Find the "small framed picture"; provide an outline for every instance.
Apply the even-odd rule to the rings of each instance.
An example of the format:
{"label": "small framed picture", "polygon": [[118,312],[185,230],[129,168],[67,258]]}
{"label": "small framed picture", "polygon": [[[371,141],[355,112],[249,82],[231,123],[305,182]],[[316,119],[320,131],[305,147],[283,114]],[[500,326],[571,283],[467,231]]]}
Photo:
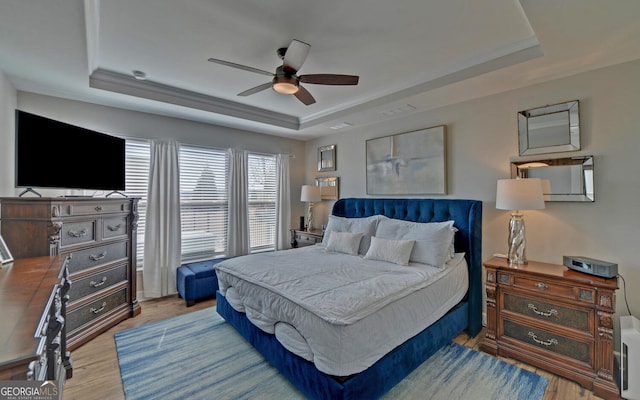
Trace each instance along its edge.
{"label": "small framed picture", "polygon": [[11,262],[14,260],[2,236],[0,236],[0,263],[3,264]]}

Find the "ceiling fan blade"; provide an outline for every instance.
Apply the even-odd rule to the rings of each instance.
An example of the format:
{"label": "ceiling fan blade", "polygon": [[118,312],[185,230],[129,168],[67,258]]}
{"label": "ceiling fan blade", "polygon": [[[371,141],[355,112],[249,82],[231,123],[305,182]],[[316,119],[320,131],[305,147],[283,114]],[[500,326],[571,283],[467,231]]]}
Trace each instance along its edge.
{"label": "ceiling fan blade", "polygon": [[285,53],[283,61],[283,67],[286,72],[296,73],[302,66],[308,54],[310,48],[309,44],[294,39],[290,44]]}
{"label": "ceiling fan blade", "polygon": [[267,89],[272,87],[272,82],[268,82],[249,89],[242,92],[237,95],[239,96],[248,96]]}
{"label": "ceiling fan blade", "polygon": [[327,74],[309,74],[307,75],[302,75],[298,77],[301,82],[313,84],[334,85],[357,85],[359,80],[359,76],[349,75]]}
{"label": "ceiling fan blade", "polygon": [[310,105],[316,102],[312,95],[302,86],[300,85],[298,90],[294,95],[296,98],[306,105]]}
{"label": "ceiling fan blade", "polygon": [[256,68],[235,63],[223,60],[221,60],[213,58],[209,58],[208,61],[235,68],[251,72],[253,72],[269,76],[275,75],[271,72],[270,72]]}

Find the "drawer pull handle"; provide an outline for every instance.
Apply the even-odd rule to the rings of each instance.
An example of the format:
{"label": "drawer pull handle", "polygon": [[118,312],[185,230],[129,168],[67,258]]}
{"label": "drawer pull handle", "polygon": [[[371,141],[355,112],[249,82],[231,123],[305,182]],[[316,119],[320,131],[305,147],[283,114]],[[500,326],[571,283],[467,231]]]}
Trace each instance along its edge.
{"label": "drawer pull handle", "polygon": [[542,290],[544,290],[548,289],[548,286],[545,284],[541,282],[540,282],[536,284],[536,287]]}
{"label": "drawer pull handle", "polygon": [[88,229],[84,228],[82,230],[78,232],[78,231],[69,230],[68,233],[69,236],[77,238],[85,236],[87,234],[87,230]]}
{"label": "drawer pull handle", "polygon": [[107,225],[107,228],[111,231],[118,231],[122,225],[123,224],[118,224],[114,226],[112,225]]}
{"label": "drawer pull handle", "polygon": [[97,212],[101,212],[103,209],[103,207],[101,206],[96,206],[95,209]]}
{"label": "drawer pull handle", "polygon": [[92,307],[90,308],[90,312],[94,314],[97,314],[103,311],[106,307],[107,303],[105,302],[103,302],[101,307],[100,308],[96,308]]}
{"label": "drawer pull handle", "polygon": [[556,316],[558,315],[558,311],[555,309],[551,309],[547,312],[539,311],[535,305],[530,303],[529,302],[528,307],[528,308],[532,310],[535,314],[545,317]]}
{"label": "drawer pull handle", "polygon": [[557,345],[558,341],[554,338],[548,339],[550,340],[545,341],[538,339],[535,333],[530,331],[529,333],[528,331],[528,336],[532,338],[533,341],[541,345],[548,347],[552,345]]}
{"label": "drawer pull handle", "polygon": [[105,284],[107,280],[107,278],[106,276],[101,279],[101,280],[97,282],[93,281],[90,282],[90,286],[96,288],[101,286]]}
{"label": "drawer pull handle", "polygon": [[107,253],[106,251],[97,255],[93,254],[89,256],[90,260],[95,261],[101,260],[102,259],[106,257]]}

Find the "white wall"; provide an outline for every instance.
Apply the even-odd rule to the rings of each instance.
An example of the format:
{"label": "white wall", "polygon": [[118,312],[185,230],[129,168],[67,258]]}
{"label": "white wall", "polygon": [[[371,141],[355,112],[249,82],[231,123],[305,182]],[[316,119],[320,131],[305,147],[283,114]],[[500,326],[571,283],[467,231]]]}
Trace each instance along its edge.
{"label": "white wall", "polygon": [[[291,182],[292,222],[302,208],[299,199],[299,190],[304,178],[304,142],[272,136],[268,136],[245,131],[151,114],[132,111],[24,92],[17,92],[17,108],[68,123],[121,137],[151,139],[172,137],[184,144],[210,146],[221,148],[236,148],[272,154],[284,153],[293,155],[290,160]],[[14,188],[13,173],[8,182],[1,182],[0,189],[8,196],[17,195],[22,189]],[[11,151],[0,159],[0,170],[14,167],[14,148],[12,144]],[[43,168],[56,174],[56,164],[62,160],[53,155],[50,160],[43,160]],[[78,194],[73,192],[38,188],[38,192],[45,196],[56,196],[64,194]],[[2,111],[10,114],[12,123],[15,104],[8,109]],[[61,156],[72,160],[73,154],[70,148],[69,153]],[[14,134],[12,129],[8,139],[13,140]],[[5,120],[0,120],[0,124],[6,124]]]}
{"label": "white wall", "polygon": [[[495,253],[506,253],[509,212],[495,209],[496,180],[510,177],[510,160],[518,156],[517,123],[516,115],[518,111],[576,99],[580,101],[581,152],[549,154],[543,156],[595,155],[595,203],[573,203],[547,202],[545,210],[524,212],[527,229],[527,259],[562,264],[562,255],[580,255],[618,263],[620,273],[626,280],[628,302],[635,316],[640,316],[640,276],[640,259],[636,252],[640,242],[640,123],[638,117],[640,98],[640,60],[550,82],[407,116],[388,122],[337,133],[307,143],[307,182],[312,182],[316,176],[340,176],[340,197],[366,197],[365,140],[443,124],[447,126],[448,153],[448,195],[427,197],[470,198],[483,200],[483,259],[488,259]],[[319,174],[316,170],[316,147],[337,143],[337,172]],[[332,203],[325,202],[315,207],[317,224],[326,222]],[[620,280],[621,289],[617,293],[617,316],[627,314]]]}
{"label": "white wall", "polygon": [[17,92],[4,73],[0,70],[0,196],[13,196],[14,176],[15,129],[14,120],[15,110],[17,103]]}

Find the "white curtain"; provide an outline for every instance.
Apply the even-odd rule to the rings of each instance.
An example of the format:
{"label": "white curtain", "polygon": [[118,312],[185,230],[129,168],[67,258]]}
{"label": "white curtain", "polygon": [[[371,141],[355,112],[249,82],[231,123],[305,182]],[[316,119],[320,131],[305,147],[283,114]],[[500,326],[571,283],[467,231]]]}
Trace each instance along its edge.
{"label": "white curtain", "polygon": [[176,271],[181,261],[181,232],[180,209],[178,146],[174,140],[159,140],[152,142],[151,149],[149,180],[147,199],[146,223],[144,244],[143,281],[144,296],[148,298],[156,298],[176,293]]}
{"label": "white curtain", "polygon": [[228,222],[228,256],[232,257],[249,254],[249,248],[248,200],[247,155],[245,151],[233,149],[229,149],[229,194],[228,199],[229,203]]}
{"label": "white curtain", "polygon": [[286,249],[290,247],[290,231],[291,223],[290,200],[289,167],[289,155],[285,154],[280,154],[276,156],[277,170],[277,188],[276,211],[276,250]]}

